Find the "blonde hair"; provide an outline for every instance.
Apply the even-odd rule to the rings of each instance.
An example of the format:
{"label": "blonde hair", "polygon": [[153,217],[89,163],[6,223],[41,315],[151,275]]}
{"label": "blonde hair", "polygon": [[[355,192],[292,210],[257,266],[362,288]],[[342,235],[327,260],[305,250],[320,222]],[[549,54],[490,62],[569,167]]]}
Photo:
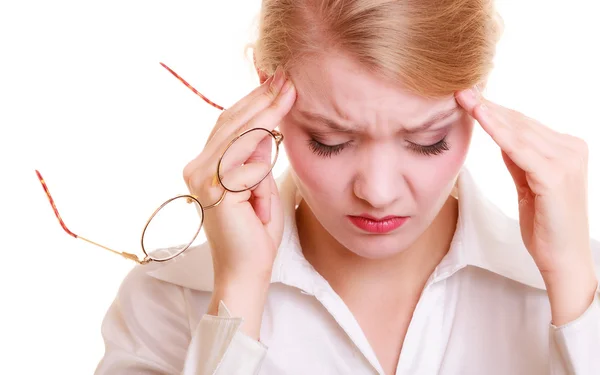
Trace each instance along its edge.
{"label": "blonde hair", "polygon": [[411,91],[424,96],[433,97],[443,96],[484,82],[492,68],[496,45],[501,33],[501,21],[494,8],[493,0],[263,0],[259,23],[258,38],[254,46],[255,66],[261,71],[271,75],[279,64],[288,70],[296,64],[325,51],[333,51],[346,54],[374,73],[394,82],[398,82]]}

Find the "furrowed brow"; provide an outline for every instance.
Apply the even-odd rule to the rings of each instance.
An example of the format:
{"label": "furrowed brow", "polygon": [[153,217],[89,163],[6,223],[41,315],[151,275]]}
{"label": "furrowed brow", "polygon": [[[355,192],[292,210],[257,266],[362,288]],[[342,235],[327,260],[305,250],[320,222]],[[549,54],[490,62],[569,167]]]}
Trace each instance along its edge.
{"label": "furrowed brow", "polygon": [[459,107],[456,106],[448,110],[443,111],[433,115],[422,124],[416,127],[404,130],[406,133],[411,134],[422,132],[427,130],[438,123],[450,117],[459,111]]}
{"label": "furrowed brow", "polygon": [[299,110],[300,116],[307,120],[311,122],[317,122],[322,124],[326,126],[335,132],[342,133],[346,133],[353,134],[358,132],[357,128],[350,127],[340,124],[337,122],[322,115],[306,111]]}

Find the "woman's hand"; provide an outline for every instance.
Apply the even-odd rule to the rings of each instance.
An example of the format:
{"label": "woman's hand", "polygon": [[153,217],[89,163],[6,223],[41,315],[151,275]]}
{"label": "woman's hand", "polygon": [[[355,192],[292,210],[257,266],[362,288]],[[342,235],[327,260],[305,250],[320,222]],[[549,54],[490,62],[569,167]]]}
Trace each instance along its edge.
{"label": "woman's hand", "polygon": [[591,251],[588,220],[587,179],[588,149],[585,141],[569,135],[559,133],[520,113],[506,108],[483,98],[476,90],[464,90],[456,94],[457,101],[473,117],[501,148],[503,159],[515,183],[518,195],[520,229],[524,243],[540,271],[545,282],[550,300],[554,325],[561,325],[577,318],[589,307],[595,294],[597,283]]}
{"label": "woman's hand", "polygon": [[[283,214],[276,185],[273,177],[270,173],[258,186],[251,191],[237,193],[227,192],[222,202],[215,207],[205,210],[204,230],[211,246],[214,272],[214,291],[208,313],[216,316],[219,302],[223,300],[232,314],[246,319],[242,329],[251,336],[257,338],[275,256],[282,238],[283,226]],[[217,122],[202,152],[184,168],[184,178],[190,193],[198,197],[203,206],[213,205],[222,196],[224,189],[215,178],[219,161],[230,142],[244,131],[259,127],[272,131],[289,111],[294,103],[296,95],[292,82],[286,78],[282,70],[278,69],[276,74],[230,108],[224,111]],[[228,150],[227,158],[232,160],[271,163],[270,144],[254,137],[244,137],[244,146]],[[226,186],[252,185],[251,167],[238,165],[228,165],[221,172],[221,179]],[[246,153],[232,156],[230,152]],[[247,144],[247,139],[256,144]]]}

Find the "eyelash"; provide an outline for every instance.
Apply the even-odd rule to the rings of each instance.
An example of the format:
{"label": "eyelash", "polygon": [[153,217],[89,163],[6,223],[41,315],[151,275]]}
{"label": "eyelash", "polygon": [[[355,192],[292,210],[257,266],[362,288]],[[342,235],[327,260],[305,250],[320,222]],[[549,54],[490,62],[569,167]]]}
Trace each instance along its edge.
{"label": "eyelash", "polygon": [[[439,155],[449,150],[449,145],[445,137],[439,141],[431,145],[420,145],[410,142],[409,143],[409,148],[416,153],[426,156],[434,156]],[[310,139],[308,143],[310,150],[318,156],[328,158],[339,154],[342,150],[352,142],[344,143],[332,146],[323,144],[314,139]]]}
{"label": "eyelash", "polygon": [[331,146],[323,144],[314,139],[310,139],[308,143],[310,150],[318,156],[328,158],[339,154],[349,143],[349,142]]}
{"label": "eyelash", "polygon": [[439,155],[449,150],[449,145],[446,140],[446,136],[436,143],[431,145],[425,145],[425,146],[412,143],[409,142],[410,148],[414,151],[422,155],[427,156],[432,156]]}

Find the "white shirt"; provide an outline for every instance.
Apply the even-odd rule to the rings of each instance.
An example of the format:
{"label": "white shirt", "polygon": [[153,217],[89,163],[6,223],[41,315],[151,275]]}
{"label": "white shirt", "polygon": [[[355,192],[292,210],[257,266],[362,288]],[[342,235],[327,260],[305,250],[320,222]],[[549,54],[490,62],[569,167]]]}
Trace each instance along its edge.
{"label": "white shirt", "polygon": [[[333,374],[383,375],[382,367],[359,325],[346,305],[303,256],[294,219],[294,211],[299,198],[289,170],[278,182],[285,213],[284,237],[276,258],[258,342],[238,331],[243,319],[231,317],[222,303],[217,317],[206,314],[213,285],[213,274],[210,250],[206,244],[188,249],[183,255],[169,262],[136,267],[126,278],[104,320],[102,331],[107,350],[96,371],[96,375],[147,374],[302,375]],[[538,270],[522,242],[518,222],[507,217],[481,195],[468,171],[462,170],[458,183],[459,221],[450,249],[429,279],[414,312],[404,342],[395,374],[478,374],[497,375],[516,374],[600,374],[600,299],[597,295],[589,309],[573,322],[560,327],[553,326],[545,287]],[[592,241],[595,259],[599,265],[600,244]]]}

